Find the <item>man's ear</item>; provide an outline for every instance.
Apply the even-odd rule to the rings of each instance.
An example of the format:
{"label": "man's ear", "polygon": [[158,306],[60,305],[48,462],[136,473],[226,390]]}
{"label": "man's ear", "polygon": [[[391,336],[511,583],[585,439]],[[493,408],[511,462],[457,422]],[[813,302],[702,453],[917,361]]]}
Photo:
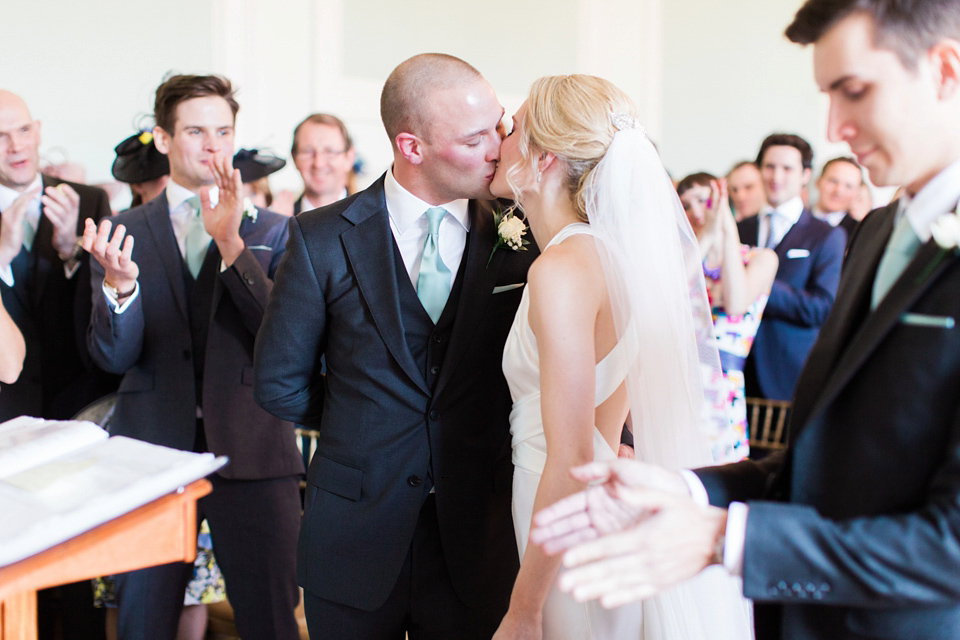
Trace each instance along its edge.
{"label": "man's ear", "polygon": [[413,134],[404,132],[398,134],[395,141],[397,148],[406,160],[412,164],[418,165],[422,163],[424,159],[422,145],[422,141]]}
{"label": "man's ear", "polygon": [[928,53],[928,57],[933,67],[938,83],[938,98],[943,99],[948,99],[956,96],[960,90],[960,42],[952,39],[943,39],[933,46]]}
{"label": "man's ear", "polygon": [[41,122],[39,119],[34,121],[35,126],[36,128],[36,132],[37,144],[40,145],[42,140],[41,135],[42,130],[41,127]]}
{"label": "man's ear", "polygon": [[165,130],[158,126],[155,126],[153,130],[153,141],[158,151],[165,155],[169,153],[169,136]]}
{"label": "man's ear", "polygon": [[803,170],[802,177],[802,184],[805,186],[809,185],[810,181],[812,177],[812,168],[807,168]]}

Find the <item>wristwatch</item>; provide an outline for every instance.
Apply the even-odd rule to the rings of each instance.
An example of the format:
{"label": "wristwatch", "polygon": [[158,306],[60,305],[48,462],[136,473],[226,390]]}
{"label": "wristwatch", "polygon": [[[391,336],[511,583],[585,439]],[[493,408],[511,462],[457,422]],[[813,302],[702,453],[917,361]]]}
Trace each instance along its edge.
{"label": "wristwatch", "polygon": [[104,282],[104,287],[110,291],[113,296],[118,302],[130,296],[135,292],[136,288],[136,282],[134,285],[129,291],[123,292],[119,291],[116,287],[105,281]]}
{"label": "wristwatch", "polygon": [[58,252],[59,259],[63,262],[69,264],[78,260],[81,252],[82,252],[82,239],[78,237],[75,242],[71,251],[67,253]]}

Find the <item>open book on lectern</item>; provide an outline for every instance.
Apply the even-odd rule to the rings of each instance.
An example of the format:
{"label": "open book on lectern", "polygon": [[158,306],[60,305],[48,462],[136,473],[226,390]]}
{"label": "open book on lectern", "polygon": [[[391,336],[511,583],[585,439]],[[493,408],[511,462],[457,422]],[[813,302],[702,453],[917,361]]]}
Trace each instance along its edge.
{"label": "open book on lectern", "polygon": [[29,417],[20,417],[0,424],[0,567],[33,555],[120,516],[212,473],[227,463],[227,458],[172,449],[120,436],[108,437],[107,432],[91,422],[69,421],[51,421]]}

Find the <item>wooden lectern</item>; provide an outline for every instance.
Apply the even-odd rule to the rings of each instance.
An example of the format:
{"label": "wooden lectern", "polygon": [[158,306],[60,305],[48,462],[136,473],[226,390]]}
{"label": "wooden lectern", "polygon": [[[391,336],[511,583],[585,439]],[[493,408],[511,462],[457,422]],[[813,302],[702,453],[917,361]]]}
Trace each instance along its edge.
{"label": "wooden lectern", "polygon": [[195,559],[197,538],[196,501],[211,492],[212,486],[208,480],[201,478],[175,493],[169,494],[58,545],[16,563],[0,568],[0,640],[37,640],[36,590],[105,575],[114,574],[177,561],[191,562]]}

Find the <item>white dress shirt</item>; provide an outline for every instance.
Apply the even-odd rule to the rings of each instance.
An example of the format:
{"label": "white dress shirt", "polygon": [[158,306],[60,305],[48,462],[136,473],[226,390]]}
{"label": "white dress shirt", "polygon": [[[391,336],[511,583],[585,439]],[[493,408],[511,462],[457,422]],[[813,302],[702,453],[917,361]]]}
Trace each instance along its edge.
{"label": "white dress shirt", "polygon": [[[185,201],[197,194],[171,180],[167,183],[166,192],[172,228],[182,257],[186,260],[186,237],[192,225],[191,219],[195,214],[194,208]],[[119,304],[112,289],[108,289],[104,281],[103,290],[110,306],[118,314],[124,312],[139,293],[139,282],[135,283],[134,293],[124,300],[123,304]],[[219,193],[218,187],[214,186],[209,189],[211,206],[217,206]],[[221,259],[221,272],[225,269]]]}
{"label": "white dress shirt", "polygon": [[[804,207],[802,199],[798,196],[783,203],[776,208],[767,206],[760,212],[758,235],[758,246],[775,248],[798,220],[802,214]],[[774,242],[770,245],[767,241],[771,233],[771,222],[773,227],[772,232]]]}
{"label": "white dress shirt", "polygon": [[833,227],[837,227],[840,223],[847,215],[847,211],[836,211],[828,213],[818,208],[814,208],[812,211],[812,215],[816,218],[825,221]]}
{"label": "white dress shirt", "polygon": [[[16,199],[24,192],[39,188],[41,191],[28,203],[25,216],[27,221],[33,229],[35,237],[38,229],[42,209],[42,178],[39,171],[29,186],[22,193],[0,184],[0,212],[4,211],[11,206]],[[0,268],[0,279],[11,288],[15,282],[11,265]],[[79,263],[75,263],[71,269],[64,263],[65,276],[69,279],[76,273]]]}
{"label": "white dress shirt", "polygon": [[[301,195],[301,211],[309,211],[315,209],[320,208],[320,205],[317,205],[310,201],[306,194]],[[344,188],[338,198],[338,200],[342,200],[348,196],[347,188]]]}
{"label": "white dress shirt", "polygon": [[[921,242],[925,243],[931,239],[931,226],[941,215],[956,210],[960,201],[960,158],[944,169],[912,197],[906,192],[901,196],[895,222],[903,215],[907,216],[913,230]],[[734,502],[729,505],[726,528],[723,564],[733,575],[742,575],[746,528],[749,509],[745,503]],[[704,507],[709,504],[706,490],[695,473],[682,469],[681,474],[686,482],[694,501]]]}
{"label": "white dress shirt", "polygon": [[[428,233],[428,223],[425,212],[433,206],[415,196],[399,184],[393,175],[392,169],[386,173],[384,189],[391,230],[414,288],[416,289],[425,241]],[[468,210],[468,200],[461,199],[439,205],[448,212],[441,221],[438,233],[438,241],[440,257],[451,273],[451,288],[460,266],[470,225]]]}

